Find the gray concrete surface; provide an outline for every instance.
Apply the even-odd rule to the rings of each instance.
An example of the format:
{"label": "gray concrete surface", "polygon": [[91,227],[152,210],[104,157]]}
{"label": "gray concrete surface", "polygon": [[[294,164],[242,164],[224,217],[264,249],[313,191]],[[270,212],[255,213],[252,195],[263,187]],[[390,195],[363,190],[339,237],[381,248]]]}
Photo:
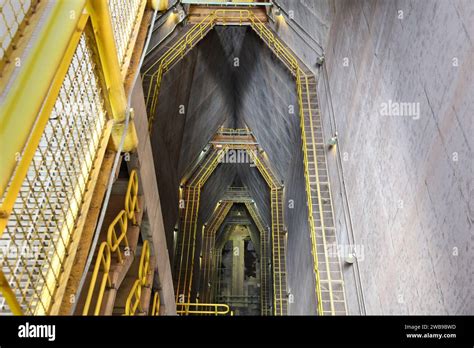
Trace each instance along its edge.
{"label": "gray concrete surface", "polygon": [[[326,58],[335,121],[339,135],[339,146],[356,241],[363,254],[359,265],[368,314],[473,314],[473,218],[472,199],[473,157],[472,146],[474,99],[474,83],[473,74],[474,2],[464,1],[336,1],[336,10],[329,37]],[[419,116],[383,115],[382,105],[391,101],[419,105]],[[323,74],[319,86],[326,137],[334,132],[334,123]],[[342,204],[340,199],[336,207],[342,244],[347,243]],[[331,155],[333,195],[339,198],[342,191],[335,168],[334,156]],[[354,294],[347,291],[351,307],[356,308]],[[348,65],[344,66],[344,58],[348,58]]]}

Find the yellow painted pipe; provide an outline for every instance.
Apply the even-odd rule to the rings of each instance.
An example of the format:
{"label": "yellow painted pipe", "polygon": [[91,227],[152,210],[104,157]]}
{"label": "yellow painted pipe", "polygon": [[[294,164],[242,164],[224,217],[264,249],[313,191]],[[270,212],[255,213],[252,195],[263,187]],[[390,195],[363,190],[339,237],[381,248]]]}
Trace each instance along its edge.
{"label": "yellow painted pipe", "polygon": [[167,0],[148,0],[148,6],[150,7],[154,10],[162,11],[166,11],[168,9],[169,5],[169,1]]}
{"label": "yellow painted pipe", "polygon": [[118,59],[113,30],[107,1],[103,1],[87,0],[87,9],[90,14],[96,38],[105,80],[107,86],[114,119],[119,122],[124,122],[126,114],[127,100],[120,71],[120,65]]}
{"label": "yellow painted pipe", "polygon": [[72,36],[78,28],[78,24],[85,5],[85,0],[76,0],[74,1],[58,1],[53,4],[44,26],[38,33],[37,38],[26,59],[19,63],[22,65],[18,68],[18,74],[9,88],[6,98],[0,110],[0,163],[0,196],[4,193],[9,180],[15,169],[20,159],[20,155],[30,135],[31,130],[43,105],[44,101],[50,90],[51,85],[60,66]]}

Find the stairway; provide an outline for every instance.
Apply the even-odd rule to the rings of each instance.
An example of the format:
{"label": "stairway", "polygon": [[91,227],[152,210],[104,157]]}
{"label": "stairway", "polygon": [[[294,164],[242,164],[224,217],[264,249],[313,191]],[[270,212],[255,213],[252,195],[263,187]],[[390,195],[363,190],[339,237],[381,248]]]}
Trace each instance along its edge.
{"label": "stairway", "polygon": [[303,116],[302,123],[305,151],[305,175],[310,188],[308,194],[311,198],[312,217],[314,226],[314,235],[312,235],[313,249],[318,266],[317,275],[319,279],[320,289],[319,307],[322,315],[343,315],[347,314],[342,272],[339,257],[330,253],[329,248],[337,246],[334,216],[327,165],[326,147],[323,135],[322,124],[317,95],[317,84],[316,79],[308,69],[303,70],[305,76],[302,80],[302,87],[301,91]]}
{"label": "stairway", "polygon": [[199,208],[200,192],[201,188],[217,166],[221,151],[213,149],[207,156],[194,172],[191,177],[185,184],[180,196],[179,223],[179,231],[175,255],[175,262],[174,273],[176,300],[177,302],[186,303],[191,302],[191,294],[195,256],[197,225],[197,221]]}
{"label": "stairway", "polygon": [[255,210],[254,206],[251,203],[247,202],[245,204],[260,233],[260,293],[261,315],[264,316],[271,315],[270,305],[271,305],[271,282],[269,274],[271,273],[270,265],[271,265],[270,259],[271,261],[269,234],[270,231],[264,226],[259,214]]}
{"label": "stairway", "polygon": [[260,37],[296,78],[297,91],[299,103],[305,171],[306,190],[308,198],[308,208],[313,254],[316,283],[316,293],[318,305],[318,314],[323,315],[346,315],[347,313],[343,279],[341,266],[338,254],[334,250],[337,245],[334,217],[328,172],[325,143],[323,135],[322,123],[317,94],[317,82],[314,75],[278,37],[276,33],[266,24],[255,21],[251,25]]}
{"label": "stairway", "polygon": [[284,228],[283,207],[283,187],[259,151],[252,151],[250,154],[259,170],[270,188],[271,206],[271,249],[273,282],[273,315],[287,315],[288,311],[287,285],[286,264],[286,232]]}
{"label": "stairway", "polygon": [[[125,314],[125,310],[127,298],[129,298],[132,288],[138,279],[141,256],[141,251],[139,251],[137,257],[135,257],[133,263],[129,269],[117,291],[111,315],[120,316]],[[149,312],[151,301],[154,263],[155,263],[153,255],[150,259],[150,272],[148,272],[146,282],[141,288],[140,304],[135,315],[147,315]]]}
{"label": "stairway", "polygon": [[[143,217],[143,201],[142,196],[137,195],[137,208],[132,219],[127,219],[127,229],[126,236],[128,247],[122,242],[116,251],[111,253],[109,277],[112,286],[106,286],[101,306],[100,305],[99,315],[112,315],[118,290],[123,286],[123,282],[131,267],[137,260],[137,248],[140,232],[140,227]],[[101,244],[111,245],[107,241],[107,235],[110,227],[117,218],[124,212],[126,192],[131,181],[130,179],[118,179],[114,184],[112,192],[104,219],[103,227],[99,236],[96,250],[94,252],[93,262],[89,268],[85,282],[75,310],[75,315],[83,315],[85,305],[94,271],[98,259]],[[99,285],[104,274],[102,266],[98,274],[93,290],[92,300],[88,309],[87,314],[92,316],[94,314],[99,292]],[[116,228],[121,225],[117,223]]]}
{"label": "stairway", "polygon": [[213,265],[215,249],[216,232],[226,217],[233,204],[232,202],[223,202],[219,203],[209,223],[204,230],[204,237],[202,245],[202,265],[200,274],[201,278],[200,283],[200,302],[210,303],[212,301],[210,288],[211,278],[215,265]]}

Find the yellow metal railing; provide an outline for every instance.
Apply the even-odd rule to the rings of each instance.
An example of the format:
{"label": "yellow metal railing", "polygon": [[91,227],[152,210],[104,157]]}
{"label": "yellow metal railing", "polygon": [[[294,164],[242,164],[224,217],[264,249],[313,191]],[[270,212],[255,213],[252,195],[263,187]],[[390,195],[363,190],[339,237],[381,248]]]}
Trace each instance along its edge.
{"label": "yellow metal railing", "polygon": [[181,210],[180,219],[180,233],[177,250],[179,254],[175,265],[177,274],[175,287],[176,295],[176,301],[180,301],[180,296],[185,298],[183,302],[188,302],[191,295],[195,257],[195,245],[197,229],[197,218],[199,210],[201,188],[207,180],[219,163],[220,154],[227,149],[226,148],[213,152],[210,156],[206,158],[204,163],[190,179],[186,184],[186,187],[180,198],[184,200],[186,208]]}
{"label": "yellow metal railing", "polygon": [[136,213],[139,212],[138,203],[138,193],[139,189],[138,182],[138,177],[136,169],[133,169],[130,174],[130,177],[126,193],[125,200],[125,211],[126,209],[128,219],[132,221],[133,225],[137,223],[136,218]]}
{"label": "yellow metal railing", "polygon": [[154,294],[153,300],[152,307],[150,314],[150,316],[159,316],[160,312],[160,307],[161,301],[160,296],[158,291],[157,290]]}
{"label": "yellow metal railing", "polygon": [[224,135],[227,136],[244,136],[251,135],[252,133],[248,127],[246,128],[237,128],[239,129],[221,127],[218,130],[218,134]]}
{"label": "yellow metal railing", "polygon": [[141,303],[141,291],[142,289],[141,282],[138,278],[134,283],[132,287],[126,300],[125,307],[125,311],[124,315],[128,316],[132,316],[136,314],[138,309],[138,312],[142,312]]}
{"label": "yellow metal railing", "polygon": [[206,302],[211,301],[211,290],[209,286],[215,265],[213,263],[214,259],[213,254],[215,251],[215,246],[216,232],[228,214],[234,203],[229,201],[219,202],[209,221],[209,224],[204,227],[203,238],[203,247],[201,248],[202,252],[203,262],[201,268],[201,283],[200,298]]}
{"label": "yellow metal railing", "polygon": [[[185,208],[180,219],[181,233],[178,245],[179,252],[178,257],[179,261],[176,262],[177,281],[175,285],[176,295],[176,302],[180,302],[189,303],[193,277],[196,231],[197,227],[196,220],[199,210],[200,190],[219,163],[220,154],[224,153],[230,149],[239,149],[246,150],[249,154],[272,191],[277,193],[276,199],[272,199],[272,235],[277,235],[274,245],[275,259],[278,260],[279,267],[277,272],[274,272],[274,284],[278,283],[278,294],[274,293],[274,298],[275,304],[278,303],[278,312],[275,308],[275,313],[279,315],[286,315],[286,292],[285,245],[281,245],[280,239],[283,232],[282,203],[281,196],[277,195],[281,192],[281,185],[269,167],[264,161],[254,147],[247,144],[235,142],[235,144],[227,145],[213,152],[205,159],[203,164],[189,180],[186,184],[186,189],[179,199],[184,199],[185,204]],[[239,136],[248,136],[248,129],[244,135],[229,129],[226,131]],[[185,247],[187,244],[187,252]]]}
{"label": "yellow metal railing", "polygon": [[138,277],[140,281],[142,286],[146,286],[147,277],[149,273],[150,269],[150,250],[149,243],[146,239],[143,244],[140,261]]}
{"label": "yellow metal railing", "polygon": [[[116,254],[119,262],[122,263],[123,259],[121,250],[122,240],[123,242],[123,247],[126,251],[129,247],[127,235],[128,225],[128,219],[126,211],[122,210],[115,218],[109,226],[107,234],[107,242],[110,247],[111,252]],[[117,235],[117,229],[119,233]]]}
{"label": "yellow metal railing", "polygon": [[138,277],[134,283],[132,287],[126,300],[125,307],[125,311],[124,315],[128,316],[143,312],[141,304],[142,298],[142,289],[147,286],[147,278],[149,274],[150,270],[150,248],[149,243],[146,239],[143,244],[142,249],[138,273]]}
{"label": "yellow metal railing", "polygon": [[106,287],[112,288],[112,283],[110,274],[111,258],[111,253],[110,248],[107,242],[102,242],[100,246],[95,265],[91,279],[90,285],[83,310],[83,315],[89,315],[89,311],[93,295],[96,290],[96,285],[99,274],[101,271],[101,281],[98,290],[96,305],[94,310],[93,315],[99,315],[101,310],[102,304],[103,299]]}
{"label": "yellow metal railing", "polygon": [[[180,40],[168,50],[158,61],[153,64],[143,73],[144,85],[148,84],[148,88],[146,96],[146,102],[149,119],[149,130],[151,133],[151,127],[153,122],[158,100],[158,96],[163,74],[174,64],[178,61],[199,41],[211,30],[214,24],[211,20],[212,15],[209,15],[191,29],[186,36],[186,37]],[[158,67],[156,71],[150,74],[150,73],[158,64]]]}
{"label": "yellow metal railing", "polygon": [[[311,194],[311,188],[309,178],[309,166],[307,148],[307,137],[305,127],[303,109],[304,111],[302,92],[302,75],[304,75],[305,80],[307,83],[307,78],[302,71],[298,70],[296,75],[296,79],[298,102],[300,113],[300,123],[302,143],[304,165],[305,171],[304,170],[305,178],[305,185],[307,197],[308,213],[308,221],[310,228],[310,233],[312,248],[312,253],[314,261],[313,264],[313,269],[315,276],[317,307],[318,314],[323,315],[323,309],[321,287],[319,268],[318,252],[316,246],[316,238],[313,211],[313,204]],[[320,196],[320,192],[318,190],[318,196]],[[306,83],[305,88],[309,87]],[[309,89],[307,93],[309,97]]]}
{"label": "yellow metal railing", "polygon": [[182,315],[188,315],[192,314],[201,315],[216,315],[214,316],[223,315],[230,315],[231,311],[229,306],[225,304],[200,303],[199,303],[176,303],[177,308],[176,313]]}
{"label": "yellow metal railing", "polygon": [[[94,315],[100,314],[100,310],[102,305],[103,297],[106,285],[104,279],[107,279],[108,286],[112,287],[110,274],[111,256],[113,252],[117,252],[117,256],[118,262],[123,262],[120,247],[123,240],[124,248],[129,248],[126,232],[127,234],[128,226],[128,219],[126,211],[122,210],[111,223],[107,231],[107,239],[101,244],[96,261],[88,292],[86,296],[85,306],[83,311],[83,315],[89,315],[89,307],[94,295],[94,289],[96,288],[97,276],[101,264],[103,268],[102,280],[97,297]],[[148,242],[145,241],[141,258],[139,272],[146,275],[149,268],[149,260],[150,254]],[[132,170],[128,187],[131,187],[130,183],[133,182],[137,185],[137,192],[138,190],[138,181],[136,175],[136,171]],[[116,228],[121,229],[119,234],[117,237]],[[146,268],[144,270],[142,264],[144,264]]]}

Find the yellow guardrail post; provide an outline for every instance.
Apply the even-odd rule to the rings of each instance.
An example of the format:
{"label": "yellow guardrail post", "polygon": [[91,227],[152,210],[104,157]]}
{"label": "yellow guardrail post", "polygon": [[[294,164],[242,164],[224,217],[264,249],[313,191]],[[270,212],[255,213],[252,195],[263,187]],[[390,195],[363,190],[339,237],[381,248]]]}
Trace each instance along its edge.
{"label": "yellow guardrail post", "polygon": [[137,223],[135,213],[139,211],[138,206],[138,192],[139,188],[138,183],[138,177],[136,169],[133,169],[130,175],[129,182],[126,193],[125,200],[125,210],[127,211],[128,219],[131,220],[134,225]]}
{"label": "yellow guardrail post", "polygon": [[147,277],[149,273],[150,267],[150,249],[148,240],[145,240],[143,244],[140,260],[139,271],[138,277],[142,286],[145,286],[146,284]]}
{"label": "yellow guardrail post", "polygon": [[[147,279],[150,269],[150,247],[149,243],[146,239],[143,244],[142,249],[139,266],[138,273],[138,277],[135,281],[132,287],[126,300],[124,316],[125,314],[127,316],[136,314],[137,309],[142,313],[141,300],[142,288],[146,286]],[[155,295],[153,307],[155,309],[156,293]],[[154,310],[153,308],[152,314]]]}
{"label": "yellow guardrail post", "polygon": [[133,315],[136,313],[137,309],[141,312],[142,311],[141,304],[141,290],[142,288],[140,279],[137,279],[134,283],[128,297],[127,298],[125,306],[125,313],[124,315],[128,316]]}
{"label": "yellow guardrail post", "polygon": [[[108,88],[109,99],[115,123],[112,133],[113,148],[118,149],[122,134],[124,129],[128,103],[121,74],[121,69],[118,58],[108,4],[106,0],[87,0],[87,10],[89,11],[96,36],[98,49],[105,79],[106,84]],[[131,120],[128,126],[126,137],[122,150],[126,152],[132,151],[138,144],[138,140],[134,124]]]}
{"label": "yellow guardrail post", "polygon": [[[129,248],[127,235],[128,224],[128,220],[126,211],[122,210],[111,223],[109,226],[107,234],[107,242],[110,247],[111,253],[117,252],[117,257],[119,262],[122,263],[123,261],[122,252],[121,254],[120,247],[123,240],[126,248]],[[119,224],[120,233],[118,237],[115,228]]]}
{"label": "yellow guardrail post", "polygon": [[159,316],[161,300],[160,297],[158,290],[154,295],[153,303],[152,307],[151,316]]}
{"label": "yellow guardrail post", "polygon": [[110,289],[112,286],[112,284],[109,272],[110,272],[111,260],[111,253],[109,245],[104,241],[100,246],[92,276],[91,281],[85,303],[82,315],[88,315],[90,305],[92,300],[99,271],[102,265],[102,271],[103,273],[96,304],[94,311],[94,315],[99,315],[102,304],[103,298],[105,291],[107,285]]}
{"label": "yellow guardrail post", "polygon": [[0,270],[0,292],[5,299],[11,311],[14,315],[23,315],[23,311],[15,295],[11,289],[6,278],[5,277],[4,273]]}

